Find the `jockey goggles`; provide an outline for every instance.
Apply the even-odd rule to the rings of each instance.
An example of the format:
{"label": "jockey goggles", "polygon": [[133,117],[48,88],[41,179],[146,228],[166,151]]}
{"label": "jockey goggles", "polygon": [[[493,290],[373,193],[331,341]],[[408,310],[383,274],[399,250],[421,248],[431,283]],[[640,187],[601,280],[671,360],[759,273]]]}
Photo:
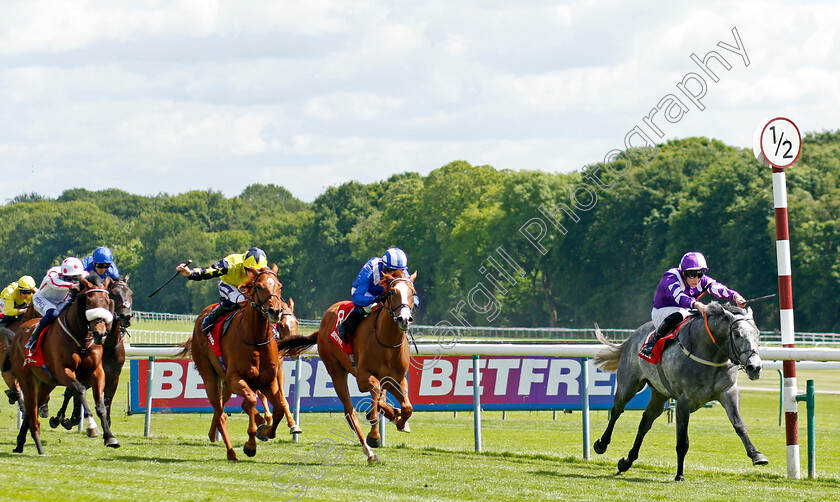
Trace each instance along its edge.
{"label": "jockey goggles", "polygon": [[686,270],[684,273],[687,278],[701,278],[705,275],[705,271],[701,270]]}

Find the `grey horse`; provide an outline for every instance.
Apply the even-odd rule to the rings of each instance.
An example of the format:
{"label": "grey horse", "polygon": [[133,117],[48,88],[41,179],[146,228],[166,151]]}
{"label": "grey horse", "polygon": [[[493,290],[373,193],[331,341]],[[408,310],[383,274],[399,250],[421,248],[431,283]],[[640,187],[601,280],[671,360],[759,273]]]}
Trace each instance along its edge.
{"label": "grey horse", "polygon": [[762,362],[758,354],[759,331],[753,319],[752,310],[711,302],[708,306],[708,317],[698,316],[682,325],[675,340],[663,350],[661,363],[652,364],[640,358],[637,354],[646,337],[653,329],[653,324],[649,322],[637,329],[633,335],[620,345],[609,342],[596,326],[596,337],[605,347],[594,358],[595,365],[604,371],[611,372],[617,371],[617,387],[608,425],[602,436],[594,444],[595,453],[603,454],[610,443],[614,426],[629,400],[648,383],[651,389],[650,401],[643,414],[634,443],[627,456],[618,461],[618,473],[626,472],[637,458],[645,435],[656,418],[663,412],[665,404],[669,398],[676,398],[676,421],[677,481],[684,481],[684,460],[689,447],[688,430],[689,415],[711,400],[720,401],[754,465],[768,464],[768,459],[753,446],[739,411],[740,399],[737,383],[738,370],[742,368],[751,380],[758,379],[762,369]]}

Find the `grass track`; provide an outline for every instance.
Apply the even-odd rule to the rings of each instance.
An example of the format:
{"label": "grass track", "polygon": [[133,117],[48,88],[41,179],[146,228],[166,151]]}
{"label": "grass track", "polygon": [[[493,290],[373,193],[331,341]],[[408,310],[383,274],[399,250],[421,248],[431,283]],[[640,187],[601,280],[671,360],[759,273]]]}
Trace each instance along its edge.
{"label": "grass track", "polygon": [[[663,415],[654,425],[632,470],[615,477],[615,462],[629,450],[641,413],[628,410],[619,422],[610,448],[602,457],[592,453],[592,461],[582,461],[581,413],[558,413],[554,421],[551,412],[509,412],[503,421],[500,412],[483,412],[483,454],[473,452],[472,413],[418,413],[412,420],[412,434],[400,434],[389,424],[386,436],[387,446],[379,450],[381,465],[367,465],[359,446],[330,432],[334,427],[347,434],[338,414],[307,414],[302,417],[302,443],[294,444],[283,427],[279,439],[259,444],[257,456],[250,460],[241,453],[247,422],[242,413],[231,416],[230,428],[241,462],[227,462],[223,448],[207,441],[208,414],[162,414],[153,416],[153,438],[143,438],[143,416],[118,413],[125,401],[116,403],[114,429],[123,445],[119,450],[106,449],[100,440],[61,430],[46,430],[43,435],[47,455],[38,457],[30,440],[23,454],[11,454],[16,433],[12,407],[4,405],[0,414],[0,500],[283,500],[294,497],[303,483],[283,493],[271,487],[305,479],[305,500],[661,500],[728,500],[751,497],[762,500],[827,500],[840,498],[840,394],[817,395],[817,480],[790,481],[786,476],[784,432],[778,425],[778,395],[772,392],[743,391],[741,407],[755,445],[770,459],[770,466],[752,467],[720,406],[700,410],[692,415],[685,484],[672,482],[675,471],[674,428]],[[803,475],[808,475],[804,404],[799,417]],[[592,441],[602,432],[608,413],[592,412]],[[320,453],[331,466],[317,460]]]}

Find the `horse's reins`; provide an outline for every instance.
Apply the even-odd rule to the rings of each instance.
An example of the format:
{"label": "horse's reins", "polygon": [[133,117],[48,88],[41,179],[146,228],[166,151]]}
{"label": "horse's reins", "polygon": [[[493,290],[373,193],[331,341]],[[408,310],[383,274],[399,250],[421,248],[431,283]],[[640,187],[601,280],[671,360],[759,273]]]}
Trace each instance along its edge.
{"label": "horse's reins", "polygon": [[[405,303],[401,303],[391,309],[386,302],[383,302],[382,307],[377,312],[373,324],[373,330],[376,341],[382,346],[388,348],[397,348],[402,346],[406,338],[411,336],[411,340],[415,347],[415,350],[419,353],[414,337],[410,335],[408,330],[404,331],[404,334],[399,343],[395,345],[389,345],[382,342],[378,337],[376,329],[378,317],[383,309],[388,311],[395,323],[398,323],[396,312],[404,307],[411,309],[411,305]],[[397,282],[403,281],[408,283],[410,288],[410,294],[416,293],[412,281],[408,278],[400,277],[391,281],[388,286],[388,297],[395,295],[392,286]]]}

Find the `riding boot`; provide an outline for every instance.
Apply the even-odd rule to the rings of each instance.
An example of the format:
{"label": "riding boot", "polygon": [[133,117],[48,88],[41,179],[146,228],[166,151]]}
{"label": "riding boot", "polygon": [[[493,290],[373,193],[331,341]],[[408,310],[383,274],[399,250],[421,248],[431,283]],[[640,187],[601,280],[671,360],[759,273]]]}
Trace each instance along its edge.
{"label": "riding boot", "polygon": [[354,332],[362,320],[366,319],[366,314],[362,313],[358,307],[355,307],[338,327],[338,335],[344,343],[347,343]]}
{"label": "riding boot", "polygon": [[683,318],[682,314],[676,311],[667,317],[652,336],[651,336],[640,350],[640,354],[649,357],[651,356],[653,349],[657,341],[668,334],[668,333],[674,329]]}
{"label": "riding boot", "polygon": [[209,335],[212,328],[215,323],[222,317],[228,313],[236,309],[235,307],[226,307],[219,303],[204,319],[202,323],[202,330],[205,335]]}
{"label": "riding boot", "polygon": [[32,352],[36,346],[37,342],[42,331],[54,321],[57,316],[55,309],[49,309],[40,320],[36,328],[33,332],[25,346],[28,351]]}

